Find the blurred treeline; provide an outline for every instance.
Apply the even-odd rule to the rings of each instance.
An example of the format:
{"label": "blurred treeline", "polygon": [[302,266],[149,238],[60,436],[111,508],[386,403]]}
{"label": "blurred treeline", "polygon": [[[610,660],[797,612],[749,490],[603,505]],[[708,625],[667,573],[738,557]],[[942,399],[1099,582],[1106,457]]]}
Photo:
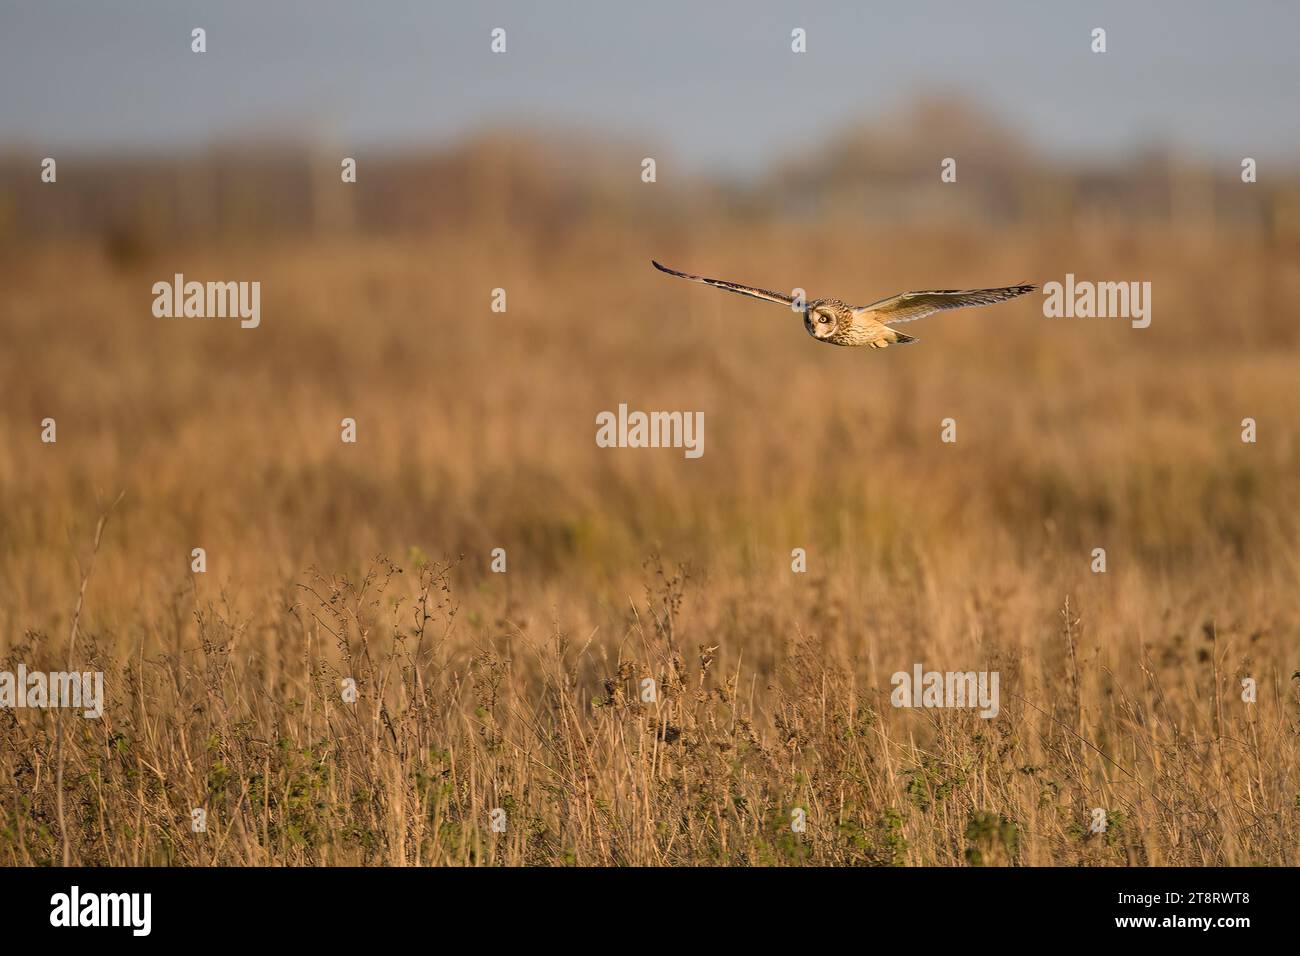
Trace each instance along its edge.
{"label": "blurred treeline", "polygon": [[[543,240],[579,223],[626,225],[702,218],[725,222],[849,216],[870,224],[901,223],[985,228],[1012,225],[1052,227],[1065,223],[1138,224],[1244,234],[1269,244],[1300,245],[1300,159],[1284,169],[1261,167],[1258,182],[1243,184],[1239,160],[1217,162],[1154,145],[1106,162],[1047,155],[987,112],[950,96],[921,98],[894,114],[858,124],[819,142],[792,137],[790,149],[754,178],[739,179],[680,174],[672,159],[646,143],[613,142],[593,134],[536,127],[484,132],[454,144],[395,150],[355,149],[333,143],[261,136],[200,150],[154,155],[58,155],[57,190],[40,181],[41,150],[0,147],[0,244],[97,235],[124,257],[176,239],[341,233],[390,234],[492,229],[517,230]],[[640,188],[642,158],[655,157],[659,188]],[[343,157],[357,160],[358,183],[340,189]],[[957,184],[940,182],[940,164],[947,156],[957,159]]]}

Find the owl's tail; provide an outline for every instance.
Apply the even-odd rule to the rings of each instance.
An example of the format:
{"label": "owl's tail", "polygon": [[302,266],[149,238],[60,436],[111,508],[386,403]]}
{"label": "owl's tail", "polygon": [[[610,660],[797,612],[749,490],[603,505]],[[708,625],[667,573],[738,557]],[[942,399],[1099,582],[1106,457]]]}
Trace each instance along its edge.
{"label": "owl's tail", "polygon": [[908,344],[918,341],[917,337],[900,332],[895,327],[880,326],[873,330],[877,333],[869,342],[870,347],[876,349],[884,349],[893,344]]}

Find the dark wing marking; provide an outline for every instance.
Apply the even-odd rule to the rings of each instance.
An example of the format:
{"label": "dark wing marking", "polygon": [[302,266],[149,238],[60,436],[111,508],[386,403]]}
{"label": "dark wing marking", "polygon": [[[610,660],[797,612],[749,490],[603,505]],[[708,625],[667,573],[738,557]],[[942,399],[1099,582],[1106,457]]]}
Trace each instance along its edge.
{"label": "dark wing marking", "polygon": [[885,324],[894,324],[916,320],[940,311],[971,306],[988,305],[1008,300],[1038,289],[1035,285],[1023,284],[1010,287],[968,290],[940,290],[907,292],[855,309],[859,313],[869,313],[875,320]]}
{"label": "dark wing marking", "polygon": [[709,278],[683,273],[667,267],[652,259],[653,266],[659,270],[670,275],[705,284],[744,295],[789,306],[794,302],[793,297],[780,293],[718,279]]}

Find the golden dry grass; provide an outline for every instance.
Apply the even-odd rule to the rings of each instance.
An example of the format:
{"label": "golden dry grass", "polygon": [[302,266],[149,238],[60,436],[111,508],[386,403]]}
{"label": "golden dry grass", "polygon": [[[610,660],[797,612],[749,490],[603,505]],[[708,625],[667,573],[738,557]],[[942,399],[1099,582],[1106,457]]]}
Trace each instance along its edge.
{"label": "golden dry grass", "polygon": [[[0,862],[91,864],[1297,864],[1298,750],[1300,432],[1294,415],[1300,270],[1293,252],[1243,240],[1111,230],[880,234],[703,224],[694,231],[572,228],[545,239],[508,233],[184,246],[115,262],[88,244],[14,254],[0,264],[0,669],[65,667],[72,611],[99,512],[122,490],[87,585],[76,664],[107,672],[108,710],[101,721],[64,716],[64,828],[58,827],[56,714],[0,710]],[[781,310],[669,279],[649,269],[649,256],[692,271],[864,301],[904,289],[1082,278],[1152,280],[1155,321],[1142,332],[1113,319],[1045,320],[1037,297],[911,325],[921,344],[879,353],[819,347]],[[179,271],[192,278],[262,280],[263,327],[151,317],[149,286]],[[889,675],[918,663],[937,670],[999,670],[1002,714],[891,708]],[[705,412],[705,454],[596,448],[594,415],[618,406]],[[338,441],[343,416],[360,422],[356,447]],[[641,705],[637,682],[656,678],[659,703]],[[488,573],[491,548],[508,549],[508,573]],[[1109,810],[1107,833],[1089,833],[1090,808]],[[940,444],[939,421],[957,418],[958,444]],[[58,445],[38,441],[43,417],[58,420]],[[1259,444],[1239,441],[1244,416],[1259,420]],[[1107,548],[1109,573],[1089,573],[1092,548]],[[790,573],[793,547],[808,549],[809,573]],[[209,573],[190,574],[189,549],[202,546]],[[488,311],[495,286],[508,289],[508,314]],[[190,832],[193,807],[208,808],[208,832]],[[1242,677],[1258,680],[1258,703],[1240,701]],[[345,675],[361,687],[354,707],[338,693]],[[807,810],[807,833],[791,833],[791,808]],[[507,810],[507,833],[490,830],[491,808]]]}

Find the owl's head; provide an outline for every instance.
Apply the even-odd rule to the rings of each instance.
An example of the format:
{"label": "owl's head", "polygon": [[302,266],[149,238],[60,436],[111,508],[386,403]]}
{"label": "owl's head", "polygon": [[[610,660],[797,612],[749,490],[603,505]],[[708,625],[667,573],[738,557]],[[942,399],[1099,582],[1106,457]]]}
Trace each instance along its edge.
{"label": "owl's head", "polygon": [[819,299],[809,303],[804,314],[804,322],[806,330],[816,339],[828,339],[834,334],[838,326],[839,320],[838,310],[831,304]]}

